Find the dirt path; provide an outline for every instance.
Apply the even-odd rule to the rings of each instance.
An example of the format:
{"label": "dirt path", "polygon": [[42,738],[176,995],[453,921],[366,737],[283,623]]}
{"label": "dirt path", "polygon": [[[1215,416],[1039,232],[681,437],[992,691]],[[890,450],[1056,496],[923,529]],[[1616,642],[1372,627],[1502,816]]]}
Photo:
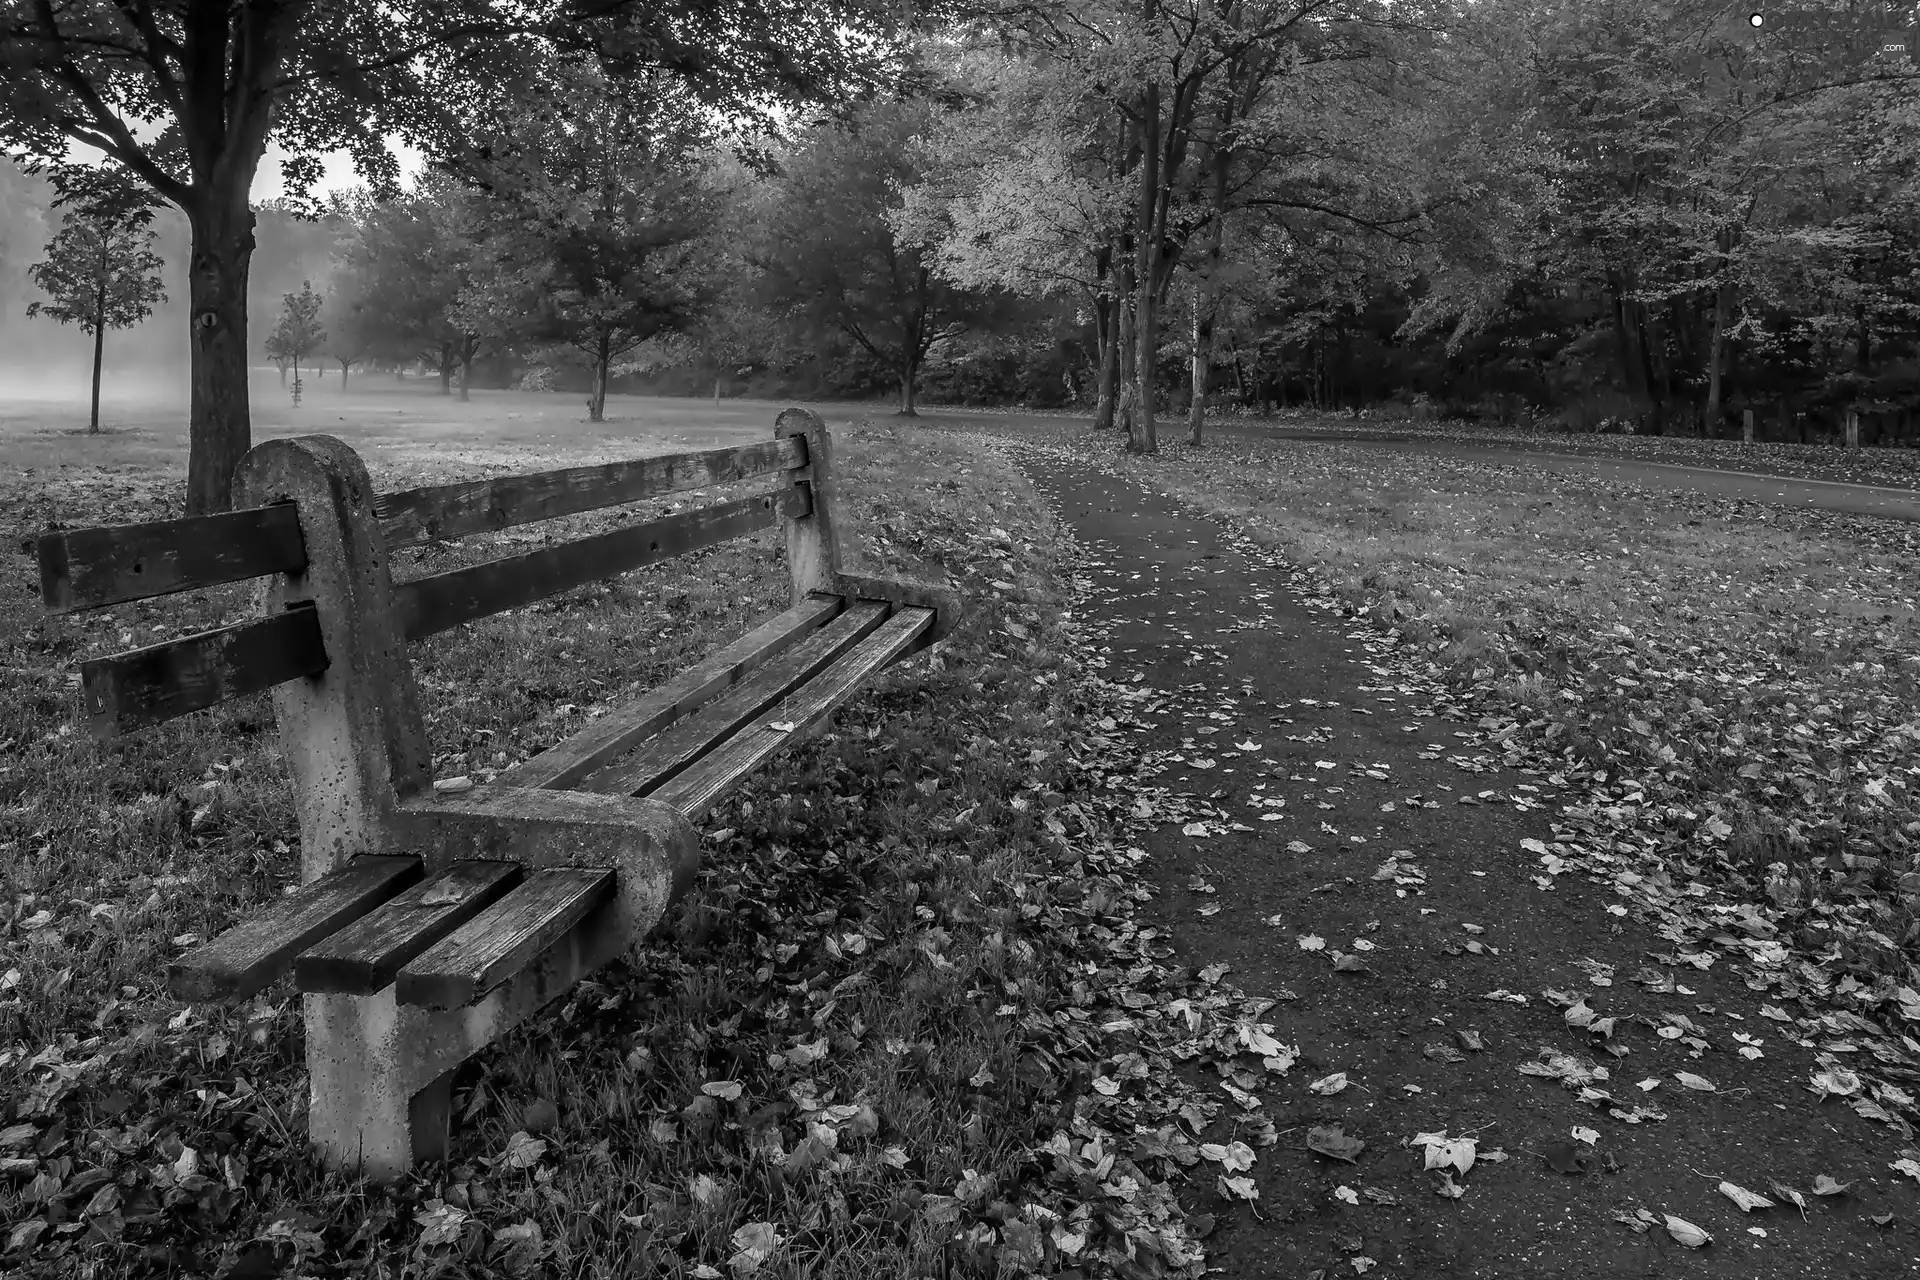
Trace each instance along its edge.
{"label": "dirt path", "polygon": [[[1221,525],[1083,464],[1016,446],[1016,456],[1083,548],[1096,620],[1111,645],[1107,677],[1164,691],[1143,744],[1165,768],[1156,782],[1207,798],[1222,812],[1200,837],[1162,827],[1150,845],[1161,914],[1187,964],[1223,964],[1244,991],[1282,1001],[1265,1015],[1301,1054],[1288,1072],[1225,1082],[1257,1094],[1281,1138],[1257,1153],[1258,1213],[1213,1193],[1196,1169],[1194,1208],[1219,1215],[1208,1253],[1225,1276],[1584,1277],[1872,1277],[1910,1274],[1920,1251],[1920,1186],[1888,1170],[1903,1143],[1894,1133],[1808,1091],[1812,1043],[1768,1017],[1732,959],[1698,968],[1621,905],[1611,883],[1551,867],[1522,840],[1552,841],[1562,779],[1521,768],[1411,667],[1424,667],[1364,620],[1340,617],[1330,600]],[[1413,1135],[1441,1130],[1478,1139],[1478,1156],[1459,1199],[1442,1198]],[[1854,1185],[1850,1194],[1809,1199],[1809,1221],[1788,1204],[1746,1215],[1715,1188],[1724,1179],[1767,1196],[1775,1179],[1807,1194],[1820,1174]],[[1608,1070],[1586,1086],[1612,1095],[1583,1102],[1571,1084],[1521,1073],[1546,1047]],[[1305,1150],[1308,1128],[1335,1125],[1367,1144],[1350,1165]],[[1546,991],[1573,996],[1614,1025],[1609,1039],[1573,1025]],[[1660,1224],[1669,1213],[1713,1233],[1711,1246],[1689,1251]],[[1645,1209],[1657,1225],[1639,1234],[1613,1216]],[[1319,1097],[1308,1084],[1341,1071],[1345,1090]],[[1665,991],[1635,981],[1648,965],[1665,977]],[[1676,1072],[1707,1078],[1714,1093],[1683,1086]],[[1365,970],[1335,971],[1336,954],[1352,956]],[[1577,1172],[1554,1172],[1550,1152]]]}

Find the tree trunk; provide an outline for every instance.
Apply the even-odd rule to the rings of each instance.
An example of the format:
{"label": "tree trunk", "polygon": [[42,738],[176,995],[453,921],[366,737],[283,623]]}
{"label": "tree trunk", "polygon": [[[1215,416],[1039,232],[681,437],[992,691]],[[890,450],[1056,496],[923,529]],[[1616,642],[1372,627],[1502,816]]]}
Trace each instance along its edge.
{"label": "tree trunk", "polygon": [[1212,308],[1203,290],[1197,286],[1194,298],[1190,343],[1191,347],[1190,360],[1189,440],[1194,447],[1202,444],[1208,376],[1211,357],[1213,318]]}
{"label": "tree trunk", "polygon": [[595,359],[593,389],[588,407],[590,421],[598,423],[604,420],[610,357],[610,334],[601,333]]}
{"label": "tree trunk", "polygon": [[231,188],[230,198],[222,200],[216,191],[189,213],[191,244],[189,263],[189,298],[191,311],[189,454],[187,505],[188,514],[207,514],[231,508],[233,471],[251,447],[247,338],[247,283],[255,220],[246,198],[252,175],[251,166],[237,166],[225,186]]}
{"label": "tree trunk", "polygon": [[1131,451],[1146,454],[1157,453],[1154,398],[1157,331],[1155,320],[1157,239],[1155,222],[1160,182],[1159,85],[1149,82],[1143,91],[1141,114],[1141,154],[1134,251],[1135,316],[1134,407],[1128,446]]}
{"label": "tree trunk", "polygon": [[344,359],[340,359],[339,362],[341,366],[341,391],[347,390],[350,362]]}
{"label": "tree trunk", "polygon": [[469,391],[472,365],[478,341],[469,335],[463,339],[460,350],[460,372],[458,398],[462,403],[470,400]]}
{"label": "tree trunk", "polygon": [[719,406],[721,398],[722,382],[721,375],[716,373],[714,377],[713,386],[713,402],[716,408]]}
{"label": "tree trunk", "polygon": [[917,363],[909,359],[903,363],[898,373],[899,389],[899,416],[917,417],[916,404]]}
{"label": "tree trunk", "polygon": [[1129,290],[1116,301],[1117,320],[1116,331],[1118,391],[1116,406],[1116,425],[1131,441],[1136,413],[1138,382],[1135,375],[1136,357],[1134,303],[1131,293],[1131,267],[1123,274]]}
{"label": "tree trunk", "polygon": [[455,363],[454,348],[452,342],[443,342],[439,349],[438,357],[439,395],[452,395],[452,376]]}
{"label": "tree trunk", "polygon": [[1117,385],[1120,367],[1120,347],[1118,318],[1119,304],[1112,299],[1104,297],[1096,300],[1095,309],[1096,338],[1099,363],[1093,425],[1096,430],[1104,431],[1113,427],[1116,414]]}
{"label": "tree trunk", "polygon": [[91,386],[91,405],[89,434],[99,434],[99,406],[104,337],[106,325],[106,301],[108,277],[110,268],[109,249],[109,237],[103,228],[100,234],[100,251],[96,281],[95,307],[93,317],[94,350]]}
{"label": "tree trunk", "polygon": [[1708,391],[1704,417],[1704,434],[1710,437],[1717,437],[1723,412],[1723,369],[1726,340],[1725,332],[1730,315],[1731,303],[1731,284],[1723,283],[1716,291],[1713,315],[1713,330],[1710,338],[1708,360]]}

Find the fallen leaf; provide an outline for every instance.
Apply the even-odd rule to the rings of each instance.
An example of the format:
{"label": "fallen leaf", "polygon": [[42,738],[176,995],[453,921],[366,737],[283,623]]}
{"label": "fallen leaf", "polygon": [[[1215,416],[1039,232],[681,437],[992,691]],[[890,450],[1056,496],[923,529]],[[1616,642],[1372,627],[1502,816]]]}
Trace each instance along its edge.
{"label": "fallen leaf", "polygon": [[1595,1157],[1592,1152],[1569,1141],[1556,1141],[1545,1145],[1542,1149],[1542,1155],[1553,1170],[1563,1174],[1573,1175],[1584,1174]]}
{"label": "fallen leaf", "polygon": [[1341,1184],[1333,1192],[1334,1197],[1350,1205],[1359,1205],[1359,1194],[1348,1187]]}
{"label": "fallen leaf", "polygon": [[1820,1096],[1822,1100],[1829,1096],[1850,1096],[1859,1092],[1863,1086],[1859,1076],[1851,1071],[1835,1067],[1812,1073],[1808,1089]]}
{"label": "fallen leaf", "polygon": [[731,1242],[736,1252],[728,1261],[736,1275],[749,1275],[757,1271],[782,1241],[774,1222],[751,1222],[733,1231]]}
{"label": "fallen leaf", "polygon": [[1664,1218],[1666,1229],[1673,1238],[1686,1247],[1695,1249],[1704,1247],[1712,1242],[1713,1237],[1709,1233],[1697,1226],[1668,1213]]}
{"label": "fallen leaf", "polygon": [[1308,935],[1298,935],[1297,940],[1300,949],[1307,951],[1319,951],[1324,949],[1326,945],[1324,938],[1310,934]]}
{"label": "fallen leaf", "polygon": [[1252,1167],[1256,1158],[1254,1152],[1246,1144],[1236,1140],[1228,1144],[1206,1143],[1199,1148],[1202,1157],[1220,1163],[1232,1172],[1244,1172]]}
{"label": "fallen leaf", "polygon": [[1826,1174],[1818,1174],[1814,1179],[1811,1190],[1815,1196],[1831,1196],[1845,1194],[1852,1184],[1838,1182]]}
{"label": "fallen leaf", "polygon": [[1773,1193],[1795,1205],[1802,1213],[1803,1221],[1810,1221],[1808,1214],[1808,1204],[1804,1195],[1798,1191],[1776,1180],[1771,1180],[1769,1186]]}
{"label": "fallen leaf", "polygon": [[1345,1072],[1337,1072],[1312,1082],[1308,1086],[1311,1092],[1324,1096],[1331,1096],[1337,1094],[1346,1088],[1349,1082]]}
{"label": "fallen leaf", "polygon": [[1217,1188],[1222,1195],[1230,1199],[1242,1199],[1250,1202],[1259,1199],[1259,1191],[1252,1179],[1245,1177],[1230,1177],[1220,1176],[1217,1180]]}
{"label": "fallen leaf", "polygon": [[1690,1072],[1675,1072],[1674,1079],[1683,1086],[1691,1090],[1706,1092],[1717,1092],[1716,1086],[1706,1078]]}
{"label": "fallen leaf", "polygon": [[1352,1163],[1366,1146],[1365,1141],[1345,1135],[1341,1126],[1315,1126],[1308,1131],[1305,1143],[1308,1149],[1329,1157]]}
{"label": "fallen leaf", "polygon": [[1722,1180],[1717,1189],[1745,1212],[1775,1207],[1775,1202],[1765,1197],[1741,1187],[1729,1181]]}
{"label": "fallen leaf", "polygon": [[1571,1131],[1571,1137],[1576,1141],[1590,1146],[1597,1144],[1600,1134],[1595,1130],[1588,1127],[1576,1126]]}

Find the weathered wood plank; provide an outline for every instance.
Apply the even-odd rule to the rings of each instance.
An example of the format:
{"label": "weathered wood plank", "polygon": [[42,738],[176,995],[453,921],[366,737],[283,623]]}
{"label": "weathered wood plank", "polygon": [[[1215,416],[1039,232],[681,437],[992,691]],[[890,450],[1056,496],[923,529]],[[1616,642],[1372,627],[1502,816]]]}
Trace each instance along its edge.
{"label": "weathered wood plank", "polygon": [[843,602],[838,597],[814,596],[770,619],[683,672],[614,711],[591,722],[584,730],[499,775],[496,785],[566,789],[738,681],[746,673],[791,646],[839,612]]}
{"label": "weathered wood plank", "polygon": [[392,983],[401,967],[505,895],[523,876],[521,865],[512,862],[474,861],[453,864],[443,874],[407,890],[297,955],[293,965],[296,985],[300,991],[371,994]]}
{"label": "weathered wood plank", "polygon": [[772,527],[782,518],[805,512],[808,500],[805,487],[796,486],[777,494],[755,496],[702,508],[546,548],[396,585],[394,599],[403,634],[411,641],[649,564]]}
{"label": "weathered wood plank", "polygon": [[550,867],[533,871],[518,888],[403,967],[395,981],[396,998],[403,1004],[443,1010],[474,1004],[494,988],[534,963],[542,952],[562,938],[591,911],[610,902],[615,894],[615,872],[609,869]]}
{"label": "weathered wood plank", "polygon": [[852,651],[832,664],[789,699],[764,714],[719,747],[650,794],[652,798],[668,803],[694,821],[734,786],[772,756],[818,727],[873,675],[910,649],[935,620],[931,610],[901,609]]}
{"label": "weathered wood plank", "polygon": [[90,730],[96,737],[109,738],[326,669],[328,661],[315,609],[304,604],[265,618],[86,662],[81,665],[83,696]]}
{"label": "weathered wood plank", "polygon": [[586,780],[579,789],[609,794],[644,794],[679,772],[850,650],[885,621],[889,609],[885,603],[862,603],[852,606],[816,632],[767,663],[732,688],[639,747],[633,754]]}
{"label": "weathered wood plank", "polygon": [[243,999],[264,988],[285,971],[298,953],[415,883],[422,876],[422,860],[409,856],[362,856],[334,872],[272,902],[236,926],[169,965],[168,986],[177,998],[194,1001]]}
{"label": "weathered wood plank", "polygon": [[43,535],[37,543],[43,601],[48,613],[63,614],[302,569],[307,559],[295,506],[286,503],[197,517],[54,532]]}
{"label": "weathered wood plank", "polygon": [[728,483],[798,467],[806,461],[804,443],[785,440],[742,447],[638,459],[610,464],[420,488],[381,496],[374,504],[390,549],[503,529],[527,523],[622,504],[664,494]]}

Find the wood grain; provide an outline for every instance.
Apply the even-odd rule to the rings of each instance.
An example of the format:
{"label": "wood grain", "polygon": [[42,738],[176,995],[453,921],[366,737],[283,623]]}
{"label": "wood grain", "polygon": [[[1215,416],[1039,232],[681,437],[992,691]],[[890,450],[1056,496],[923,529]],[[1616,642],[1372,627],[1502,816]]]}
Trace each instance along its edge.
{"label": "wood grain", "polygon": [[295,506],[285,503],[205,516],[46,533],[37,541],[43,603],[49,613],[64,614],[238,581],[274,573],[299,572],[307,562]]}
{"label": "wood grain", "polygon": [[401,967],[506,894],[523,876],[518,863],[499,861],[472,861],[453,864],[443,874],[403,892],[296,956],[293,967],[296,985],[300,991],[372,994],[392,983]]}
{"label": "wood grain", "polygon": [[494,988],[536,962],[542,952],[558,941],[593,910],[610,902],[615,892],[615,871],[595,868],[551,867],[532,871],[524,882],[479,916],[471,920],[400,969],[394,991],[400,1003],[438,1009],[458,1008],[473,1004]]}
{"label": "wood grain", "polygon": [[394,590],[395,606],[405,638],[413,640],[700,548],[752,534],[806,509],[806,491],[798,488],[709,506],[546,548],[400,584]]}
{"label": "wood grain", "polygon": [[421,859],[408,856],[362,856],[334,872],[274,901],[212,941],[184,955],[168,967],[168,987],[180,1000],[201,1001],[244,999],[264,988],[286,970],[297,954],[418,881],[423,873]]}
{"label": "wood grain", "polygon": [[725,743],[652,793],[652,797],[670,804],[695,821],[732,787],[778,752],[807,735],[854,695],[864,682],[908,650],[934,622],[932,611],[910,608],[899,611],[849,653],[843,656],[771,712],[767,711]]}
{"label": "wood grain", "polygon": [[748,672],[803,638],[839,612],[844,605],[838,597],[814,596],[766,621],[671,679],[591,723],[585,729],[501,774],[495,781],[498,785],[566,789],[735,683]]}
{"label": "wood grain", "polygon": [[374,506],[390,549],[461,537],[631,502],[658,495],[729,483],[796,467],[804,460],[804,445],[782,440],[737,448],[647,458],[608,464],[421,488],[380,496]]}
{"label": "wood grain", "polygon": [[708,752],[860,642],[887,618],[887,604],[865,602],[853,605],[822,628],[768,662],[732,688],[643,744],[630,756],[589,778],[579,789],[610,794],[643,795]]}
{"label": "wood grain", "polygon": [[312,605],[301,605],[268,617],[82,663],[82,693],[90,731],[99,738],[113,737],[327,669],[328,662],[317,616]]}

